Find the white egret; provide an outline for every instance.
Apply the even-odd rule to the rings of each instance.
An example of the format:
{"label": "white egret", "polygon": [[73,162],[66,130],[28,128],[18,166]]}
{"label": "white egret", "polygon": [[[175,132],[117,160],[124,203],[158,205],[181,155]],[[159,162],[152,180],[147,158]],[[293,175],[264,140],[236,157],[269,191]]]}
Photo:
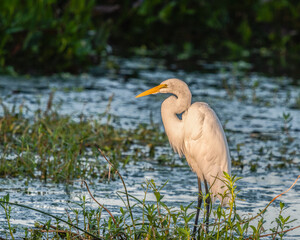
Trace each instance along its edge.
{"label": "white egret", "polygon": [[[151,94],[162,93],[173,94],[163,101],[161,108],[161,114],[166,134],[167,134],[170,144],[173,148],[180,156],[185,155],[186,159],[192,170],[197,174],[199,191],[198,204],[193,234],[196,233],[199,215],[203,197],[201,187],[201,182],[204,182],[206,193],[214,200],[216,196],[221,200],[223,205],[228,203],[230,197],[223,197],[226,193],[226,188],[223,180],[224,178],[223,172],[231,173],[231,162],[226,138],[223,129],[217,116],[213,110],[205,102],[196,102],[191,104],[192,95],[186,83],[178,79],[169,79],[164,81],[159,85],[136,96],[136,98]],[[208,229],[208,223],[210,200],[209,196],[207,199],[207,212],[206,223]],[[180,119],[177,115],[182,114]],[[208,184],[210,187],[208,191]]]}

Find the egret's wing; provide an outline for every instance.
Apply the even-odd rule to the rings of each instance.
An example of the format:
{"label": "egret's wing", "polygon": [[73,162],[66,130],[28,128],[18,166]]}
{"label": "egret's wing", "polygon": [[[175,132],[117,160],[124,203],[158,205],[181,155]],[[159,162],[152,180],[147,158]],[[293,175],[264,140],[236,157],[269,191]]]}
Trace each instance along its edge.
{"label": "egret's wing", "polygon": [[184,116],[184,153],[193,171],[195,171],[201,179],[205,178],[211,186],[211,192],[214,194],[223,193],[224,184],[219,179],[217,182],[216,178],[223,178],[223,171],[224,171],[230,174],[231,169],[230,160],[226,138],[222,127],[214,111],[205,103],[196,102],[190,107]]}
{"label": "egret's wing", "polygon": [[199,103],[194,103],[188,110],[183,117],[184,119],[184,132],[185,140],[193,141],[197,140],[201,138],[203,133],[202,133],[204,121],[205,119],[205,112],[201,110],[204,106],[197,104]]}

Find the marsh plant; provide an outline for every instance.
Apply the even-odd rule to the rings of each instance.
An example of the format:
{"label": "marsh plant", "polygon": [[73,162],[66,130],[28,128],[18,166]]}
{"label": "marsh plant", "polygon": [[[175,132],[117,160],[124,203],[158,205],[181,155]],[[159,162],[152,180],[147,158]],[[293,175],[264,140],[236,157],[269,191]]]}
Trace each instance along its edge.
{"label": "marsh plant", "polygon": [[[209,224],[207,229],[205,205],[208,195],[204,196],[204,207],[201,211],[202,216],[196,236],[192,235],[193,224],[192,223],[195,216],[195,210],[193,202],[186,205],[181,205],[178,207],[168,205],[164,200],[163,189],[167,182],[160,185],[156,184],[153,179],[147,180],[142,184],[144,191],[144,197],[139,199],[127,191],[126,184],[122,177],[116,169],[114,169],[123,183],[124,191],[116,193],[125,205],[120,207],[118,213],[113,214],[95,199],[89,189],[87,184],[84,182],[90,195],[91,199],[99,204],[99,208],[92,208],[87,206],[88,197],[84,196],[81,198],[79,203],[75,203],[67,209],[65,209],[65,217],[58,217],[34,208],[11,202],[10,203],[9,194],[0,199],[0,204],[1,210],[5,212],[7,223],[6,237],[10,237],[14,240],[14,228],[11,223],[11,216],[14,210],[12,206],[24,207],[44,214],[51,219],[43,223],[38,222],[33,226],[24,230],[24,235],[25,239],[257,239],[268,236],[274,238],[283,239],[286,233],[300,226],[291,228],[290,225],[293,221],[290,216],[285,217],[284,212],[286,209],[284,203],[280,202],[279,206],[280,210],[278,215],[271,224],[273,224],[266,235],[266,222],[264,215],[271,203],[283,193],[274,198],[268,205],[255,216],[251,217],[247,216],[241,216],[237,209],[238,193],[236,183],[240,178],[233,176],[232,177],[225,173],[225,183],[228,189],[228,192],[232,197],[228,207],[223,207],[220,205],[215,205],[209,213],[212,220]],[[111,162],[108,163],[114,168]],[[296,180],[290,189],[294,186]],[[152,200],[148,200],[149,196]]]}
{"label": "marsh plant", "polygon": [[[96,179],[100,177],[100,182],[108,176],[107,168],[99,159],[94,147],[99,145],[107,153],[116,167],[126,166],[131,161],[137,161],[148,158],[156,160],[160,164],[175,167],[179,164],[167,154],[156,150],[169,145],[165,133],[161,131],[158,125],[152,122],[148,124],[140,124],[131,129],[125,129],[118,127],[118,118],[110,113],[111,96],[106,111],[93,118],[80,114],[75,121],[74,116],[59,113],[59,109],[53,105],[53,92],[49,97],[48,103],[44,108],[40,106],[36,111],[29,111],[25,104],[9,107],[0,99],[3,114],[0,118],[0,177],[36,178],[45,181],[72,183],[74,179],[85,178]],[[280,147],[275,146],[268,149],[263,145],[259,151],[262,158],[278,160],[270,162],[269,167],[285,167],[298,165],[294,160],[299,153],[299,143],[292,137],[291,130],[292,115],[288,113],[282,113],[282,125],[280,133]],[[244,143],[240,142],[235,150],[238,155],[232,159],[234,166],[242,168],[250,162],[245,162]],[[259,161],[250,163],[250,169],[255,172],[259,165]],[[263,133],[256,136],[259,140],[265,141]],[[273,157],[277,150],[280,154],[280,159]],[[110,177],[114,178],[114,172]]]}
{"label": "marsh plant", "polygon": [[[69,182],[75,179],[84,178],[106,178],[108,172],[102,163],[98,161],[98,152],[94,150],[94,146],[98,145],[109,154],[111,161],[117,166],[125,166],[129,160],[128,155],[133,160],[146,157],[155,154],[155,146],[162,146],[167,144],[167,140],[164,134],[153,124],[149,125],[141,124],[134,129],[128,130],[116,127],[112,123],[114,116],[110,114],[108,110],[94,119],[81,115],[78,121],[74,120],[71,115],[67,115],[59,114],[57,109],[54,108],[52,102],[53,96],[50,95],[48,103],[45,109],[40,108],[33,112],[29,112],[34,117],[29,117],[25,114],[26,106],[20,105],[18,108],[14,106],[10,109],[0,100],[0,104],[3,110],[3,116],[0,116],[0,177],[12,177],[37,178],[44,181],[63,182]],[[146,145],[150,146],[149,151],[144,150]],[[90,161],[90,159],[96,159],[96,161]]]}

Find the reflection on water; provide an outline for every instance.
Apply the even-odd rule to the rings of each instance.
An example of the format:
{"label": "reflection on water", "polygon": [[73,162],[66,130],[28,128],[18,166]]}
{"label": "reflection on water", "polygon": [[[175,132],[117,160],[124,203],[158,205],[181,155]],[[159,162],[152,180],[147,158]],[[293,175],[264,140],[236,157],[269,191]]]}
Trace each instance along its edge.
{"label": "reflection on water", "polygon": [[[240,69],[228,64],[219,63],[215,65],[202,64],[201,68],[206,68],[205,73],[196,72],[188,73],[181,70],[168,70],[157,62],[149,59],[141,61],[119,59],[121,70],[117,73],[111,71],[92,76],[84,74],[77,77],[66,75],[44,78],[22,78],[0,77],[0,92],[2,100],[9,106],[24,104],[28,110],[27,114],[40,107],[45,107],[50,92],[55,90],[54,102],[58,106],[61,113],[72,114],[73,118],[77,119],[81,113],[95,118],[106,109],[109,97],[113,96],[110,112],[119,118],[114,124],[118,127],[130,128],[141,122],[149,123],[151,113],[155,122],[161,123],[160,114],[160,105],[165,96],[157,95],[140,99],[135,99],[136,95],[168,78],[179,78],[187,82],[193,95],[193,101],[203,101],[209,103],[217,113],[226,130],[232,157],[236,160],[242,156],[241,161],[245,164],[244,168],[234,167],[233,174],[244,177],[238,183],[240,201],[238,201],[238,210],[242,213],[255,215],[259,210],[264,208],[271,199],[288,188],[299,175],[299,167],[290,167],[288,162],[286,168],[273,168],[276,164],[282,162],[282,156],[287,158],[294,152],[292,156],[293,166],[299,165],[300,123],[300,111],[295,106],[300,90],[299,86],[292,86],[289,78],[267,78],[254,73],[243,73]],[[141,185],[146,179],[154,179],[156,183],[169,182],[164,189],[165,199],[172,206],[186,205],[197,198],[197,183],[195,174],[191,172],[186,163],[183,167],[172,168],[160,165],[155,162],[141,160],[138,164],[128,164],[121,172],[128,186],[128,190],[141,200],[144,195]],[[79,202],[79,196],[88,195],[87,191],[80,186],[80,182],[76,182],[71,186],[60,185],[49,183],[45,184],[31,179],[28,184],[23,179],[0,179],[0,197],[10,192],[10,199],[58,215],[63,214],[68,206],[68,201]],[[95,182],[90,188],[99,202],[103,203],[113,212],[117,213],[118,206],[123,206],[122,202],[117,196],[116,191],[123,191],[122,183],[118,180],[108,184]],[[266,214],[266,218],[270,223],[278,214],[279,200],[285,202],[287,209],[284,213],[298,219],[293,225],[300,225],[300,183],[291,190],[273,203]],[[39,220],[44,221],[45,217],[38,213],[13,206],[12,217],[13,223],[17,223],[21,226],[32,226],[34,222]],[[287,145],[288,152],[283,152],[282,148],[285,143],[286,134],[281,130],[284,126],[282,113],[289,113],[291,117],[290,128],[287,135],[295,140]],[[0,230],[6,225],[3,211],[0,211]],[[300,230],[296,230],[288,234],[292,239],[300,235]],[[96,204],[90,200],[89,205],[96,208]],[[167,149],[167,154],[171,154],[171,149]],[[158,149],[158,153],[166,149]]]}

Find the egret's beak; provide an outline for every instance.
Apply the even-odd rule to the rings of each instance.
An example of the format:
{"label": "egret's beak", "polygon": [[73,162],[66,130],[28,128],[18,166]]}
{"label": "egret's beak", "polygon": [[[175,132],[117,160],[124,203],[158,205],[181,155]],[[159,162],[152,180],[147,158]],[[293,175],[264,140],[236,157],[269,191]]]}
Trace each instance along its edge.
{"label": "egret's beak", "polygon": [[159,85],[148,90],[147,90],[144,92],[136,96],[136,98],[142,97],[145,96],[152,94],[158,93],[161,88],[166,88],[167,86],[167,84],[162,84],[160,85]]}

